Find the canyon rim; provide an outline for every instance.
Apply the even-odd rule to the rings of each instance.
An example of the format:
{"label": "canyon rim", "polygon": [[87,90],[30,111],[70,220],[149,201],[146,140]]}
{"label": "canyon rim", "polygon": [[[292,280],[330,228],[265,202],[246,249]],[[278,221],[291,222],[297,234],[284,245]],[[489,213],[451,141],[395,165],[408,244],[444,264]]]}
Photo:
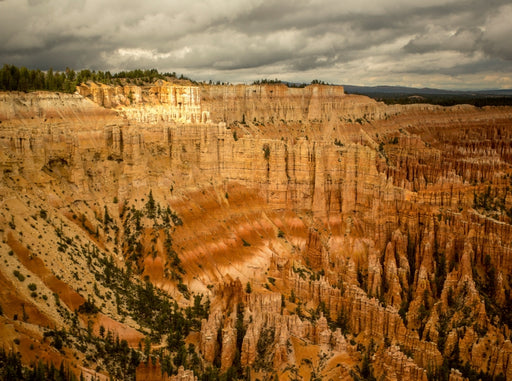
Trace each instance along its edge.
{"label": "canyon rim", "polygon": [[74,94],[51,92],[0,92],[0,339],[4,357],[17,353],[27,370],[50,363],[76,379],[169,380],[256,379],[263,380],[441,380],[512,379],[512,107],[437,106],[428,104],[387,105],[363,96],[346,94],[342,86],[315,84],[294,88],[283,84],[215,85],[159,80],[151,84],[108,85],[94,82],[81,83]]}

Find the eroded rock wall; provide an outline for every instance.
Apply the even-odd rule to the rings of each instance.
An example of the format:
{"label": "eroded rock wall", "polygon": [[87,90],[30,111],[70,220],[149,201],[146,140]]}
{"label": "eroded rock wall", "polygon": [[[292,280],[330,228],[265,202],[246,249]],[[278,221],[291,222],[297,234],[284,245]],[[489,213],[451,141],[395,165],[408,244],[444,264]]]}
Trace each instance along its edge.
{"label": "eroded rock wall", "polygon": [[[113,252],[121,264],[124,260],[123,231],[114,236],[97,229],[106,206],[119,222],[124,203],[141,206],[146,202],[149,188],[158,201],[175,209],[184,223],[173,230],[173,243],[185,271],[183,280],[191,290],[208,294],[213,300],[209,318],[203,322],[196,343],[206,364],[218,361],[223,372],[238,362],[260,372],[274,370],[285,376],[292,365],[307,378],[314,372],[333,376],[331,362],[338,362],[336,377],[346,377],[376,347],[370,358],[374,373],[392,379],[425,379],[427,370],[469,366],[472,370],[512,378],[509,319],[512,240],[510,178],[512,116],[509,108],[478,109],[467,106],[448,108],[424,105],[386,106],[366,98],[346,95],[342,88],[317,85],[299,89],[278,85],[238,86],[182,86],[160,83],[151,88],[87,85],[79,88],[80,95],[0,93],[0,152],[3,253],[24,244],[16,253],[45,250],[23,216],[36,213],[35,202],[72,220],[76,209],[81,212],[68,230],[83,229],[75,234]],[[140,272],[160,288],[178,296],[176,281],[167,276],[169,259],[164,255],[162,234],[145,240]],[[73,275],[64,270],[73,263],[55,250],[61,262],[62,278],[72,283]],[[21,226],[30,239],[27,243],[12,226]],[[75,288],[92,288],[85,277]],[[193,379],[194,375],[184,370],[177,376]]]}

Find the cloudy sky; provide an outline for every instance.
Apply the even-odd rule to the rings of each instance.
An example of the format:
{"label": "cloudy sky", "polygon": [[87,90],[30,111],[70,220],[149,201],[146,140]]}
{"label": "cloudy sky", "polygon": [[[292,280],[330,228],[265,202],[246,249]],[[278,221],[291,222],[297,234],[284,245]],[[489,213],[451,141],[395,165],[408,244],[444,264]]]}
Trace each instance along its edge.
{"label": "cloudy sky", "polygon": [[340,84],[367,85],[397,85],[461,89],[512,88],[512,1],[506,0],[222,0],[0,0],[0,64],[8,63],[33,68],[60,70],[66,68],[116,71],[137,68],[157,68],[160,72],[174,71],[198,80],[215,80],[248,83],[260,78],[275,78],[297,82],[309,82],[314,79]]}

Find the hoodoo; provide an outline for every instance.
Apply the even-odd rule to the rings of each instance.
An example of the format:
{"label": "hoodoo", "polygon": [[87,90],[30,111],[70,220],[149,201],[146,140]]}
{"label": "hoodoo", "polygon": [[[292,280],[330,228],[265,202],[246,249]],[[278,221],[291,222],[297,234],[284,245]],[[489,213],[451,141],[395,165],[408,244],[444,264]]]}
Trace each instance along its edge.
{"label": "hoodoo", "polygon": [[235,85],[178,84],[160,80],[150,85],[112,86],[90,82],[79,85],[75,94],[1,92],[0,99],[0,261],[0,363],[19,352],[24,367],[62,366],[62,371],[89,379],[203,380],[208,379],[370,379],[407,380],[512,379],[512,109],[508,107],[386,105],[363,96],[346,94],[341,86],[314,84],[299,89],[281,84]]}

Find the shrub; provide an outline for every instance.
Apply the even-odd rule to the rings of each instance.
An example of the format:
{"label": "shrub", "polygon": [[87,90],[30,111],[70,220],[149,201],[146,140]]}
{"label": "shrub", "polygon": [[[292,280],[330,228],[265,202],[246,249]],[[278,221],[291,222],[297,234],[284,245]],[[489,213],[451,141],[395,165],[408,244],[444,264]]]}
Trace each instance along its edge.
{"label": "shrub", "polygon": [[189,299],[190,295],[187,285],[180,282],[179,282],[177,286],[178,289],[180,293],[182,293],[186,299]]}
{"label": "shrub", "polygon": [[19,270],[14,270],[13,272],[14,276],[16,276],[17,277],[19,281],[23,282],[25,280],[25,276],[18,271]]}
{"label": "shrub", "polygon": [[264,152],[264,156],[265,160],[267,160],[268,162],[270,155],[270,146],[268,144],[264,144],[262,149]]}
{"label": "shrub", "polygon": [[94,300],[89,296],[87,300],[81,305],[80,306],[79,305],[78,312],[86,314],[94,314],[98,312],[99,312],[99,308],[94,304]]}
{"label": "shrub", "polygon": [[336,146],[343,147],[344,145],[339,139],[335,138],[334,141],[334,143]]}

